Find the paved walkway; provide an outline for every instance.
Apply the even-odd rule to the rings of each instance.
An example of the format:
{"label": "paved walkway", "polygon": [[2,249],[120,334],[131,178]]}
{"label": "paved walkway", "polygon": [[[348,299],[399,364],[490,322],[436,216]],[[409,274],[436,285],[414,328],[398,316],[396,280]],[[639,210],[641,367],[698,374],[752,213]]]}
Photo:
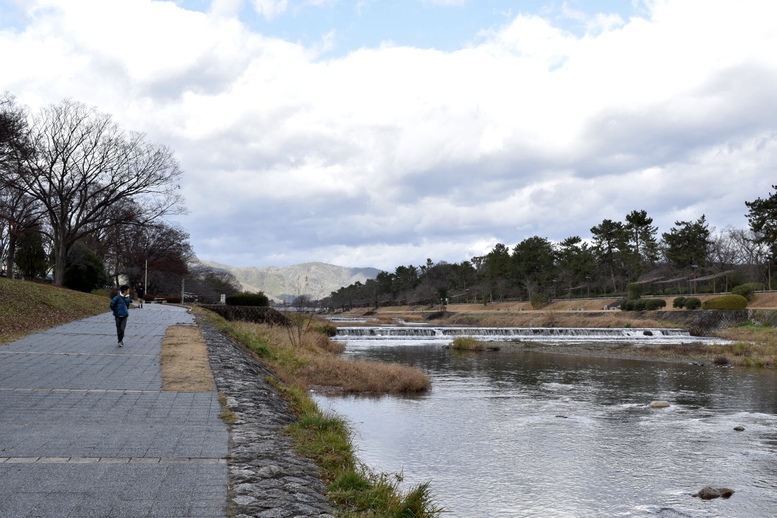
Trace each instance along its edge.
{"label": "paved walkway", "polygon": [[227,499],[228,429],[219,418],[220,407],[216,393],[182,393],[161,391],[160,352],[162,339],[168,326],[195,322],[185,309],[148,303],[143,309],[131,310],[123,349],[117,347],[113,317],[108,313],[65,325],[0,346],[0,517],[224,517]]}

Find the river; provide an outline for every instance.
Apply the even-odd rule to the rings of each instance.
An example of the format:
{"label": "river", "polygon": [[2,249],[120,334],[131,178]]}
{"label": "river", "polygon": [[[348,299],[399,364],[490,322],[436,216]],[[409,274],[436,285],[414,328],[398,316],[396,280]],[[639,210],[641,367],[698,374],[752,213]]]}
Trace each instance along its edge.
{"label": "river", "polygon": [[[425,395],[409,397],[314,396],[321,409],[333,411],[349,420],[360,459],[375,470],[403,474],[405,488],[429,480],[436,501],[452,517],[528,517],[701,516],[772,517],[777,515],[777,375],[771,370],[743,370],[717,366],[581,357],[530,351],[505,345],[497,352],[458,353],[434,341],[395,342],[377,340],[346,342],[349,357],[396,362],[421,367],[432,377],[433,389]],[[730,499],[701,500],[690,495],[705,486],[728,487],[737,491]],[[647,406],[653,400],[669,400],[671,407],[653,410]]]}

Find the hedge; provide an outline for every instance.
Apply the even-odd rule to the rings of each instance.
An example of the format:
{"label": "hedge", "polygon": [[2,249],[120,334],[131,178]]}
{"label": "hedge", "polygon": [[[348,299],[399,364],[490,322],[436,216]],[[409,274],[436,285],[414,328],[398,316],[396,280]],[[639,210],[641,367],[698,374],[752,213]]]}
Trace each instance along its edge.
{"label": "hedge", "polygon": [[225,303],[230,306],[260,306],[264,307],[269,306],[269,299],[263,292],[253,293],[244,292],[226,297]]}
{"label": "hedge", "polygon": [[640,311],[647,310],[651,311],[660,309],[666,307],[666,301],[662,299],[643,299],[627,300],[621,304],[621,310],[626,311]]}
{"label": "hedge", "polygon": [[645,310],[658,310],[664,308],[666,305],[666,301],[663,299],[651,299],[646,299]]}
{"label": "hedge", "polygon": [[684,307],[689,310],[693,310],[698,309],[702,306],[701,300],[699,298],[695,297],[689,297],[684,300]]}
{"label": "hedge", "polygon": [[680,296],[681,297],[676,297],[673,301],[673,307],[676,308],[680,308],[680,309],[684,307],[686,301],[686,297]]}
{"label": "hedge", "polygon": [[643,299],[636,299],[634,300],[628,300],[621,304],[621,310],[626,311],[641,311],[646,309],[646,301]]}
{"label": "hedge", "polygon": [[748,302],[744,296],[735,294],[731,294],[729,295],[724,295],[706,300],[702,305],[702,309],[727,310],[739,310],[746,309]]}

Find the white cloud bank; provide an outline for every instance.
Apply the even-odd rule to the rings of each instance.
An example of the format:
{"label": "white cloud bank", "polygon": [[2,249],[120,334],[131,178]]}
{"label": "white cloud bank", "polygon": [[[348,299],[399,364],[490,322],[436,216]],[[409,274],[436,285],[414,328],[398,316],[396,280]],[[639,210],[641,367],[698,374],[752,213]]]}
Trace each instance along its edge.
{"label": "white cloud bank", "polygon": [[[349,266],[373,266],[391,270],[400,264],[465,260],[501,242],[511,246],[534,234],[557,241],[573,235],[590,236],[589,229],[606,218],[620,220],[633,210],[646,210],[664,233],[679,219],[690,220],[705,214],[713,226],[746,226],[744,201],[767,195],[777,180],[777,30],[777,2],[748,0],[738,2],[657,0],[646,3],[645,16],[624,20],[603,13],[590,19],[590,33],[576,36],[560,29],[551,19],[532,15],[513,16],[504,26],[484,29],[470,46],[451,53],[389,44],[330,58],[319,49],[259,34],[236,18],[244,3],[234,0],[215,0],[207,13],[188,11],[174,3],[145,0],[30,0],[18,4],[18,25],[0,28],[1,68],[0,89],[14,93],[21,102],[36,107],[70,97],[112,114],[127,129],[139,130],[174,149],[186,173],[182,187],[192,214],[182,220],[200,257],[230,264],[260,266],[322,261]],[[290,9],[286,1],[253,0],[252,8],[269,20]]]}

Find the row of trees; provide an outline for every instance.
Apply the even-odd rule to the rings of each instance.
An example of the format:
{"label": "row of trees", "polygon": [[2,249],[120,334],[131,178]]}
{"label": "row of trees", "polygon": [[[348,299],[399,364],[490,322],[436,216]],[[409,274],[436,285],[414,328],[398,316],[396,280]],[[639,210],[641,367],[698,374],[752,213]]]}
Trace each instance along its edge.
{"label": "row of trees", "polygon": [[193,256],[188,234],[184,230],[165,221],[164,217],[186,212],[177,182],[183,172],[169,148],[149,142],[144,134],[124,131],[109,115],[70,99],[48,107],[33,116],[8,93],[0,97],[0,257],[5,275],[37,278],[53,271],[53,284],[87,291],[125,278],[133,286],[145,281],[148,272],[148,293],[180,293],[182,280],[186,279],[187,288],[203,293],[233,293],[238,285],[232,276],[202,268],[188,269]]}
{"label": "row of trees", "polygon": [[436,304],[452,302],[488,302],[506,300],[530,300],[538,306],[553,298],[626,295],[628,289],[638,287],[638,292],[663,294],[726,291],[735,285],[747,282],[770,284],[771,270],[777,239],[777,191],[766,198],[747,202],[749,229],[730,228],[717,232],[710,228],[704,215],[693,221],[677,221],[669,231],[660,234],[645,210],[634,210],[621,221],[606,219],[590,229],[591,235],[587,240],[575,235],[557,243],[539,236],[527,238],[512,248],[499,243],[488,254],[460,263],[433,262],[430,258],[424,265],[398,266],[393,273],[383,272],[375,279],[341,288],[321,302],[329,307],[373,306],[403,304]]}

